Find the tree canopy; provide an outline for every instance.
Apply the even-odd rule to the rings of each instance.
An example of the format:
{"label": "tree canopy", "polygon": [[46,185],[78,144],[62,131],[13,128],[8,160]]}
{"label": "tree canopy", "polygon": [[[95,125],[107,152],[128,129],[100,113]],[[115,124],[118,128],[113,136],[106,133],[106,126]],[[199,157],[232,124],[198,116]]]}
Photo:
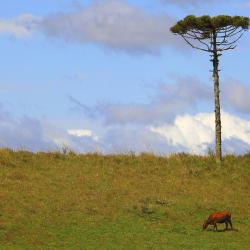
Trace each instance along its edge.
{"label": "tree canopy", "polygon": [[[193,15],[189,15],[182,20],[178,21],[174,26],[169,29],[175,34],[181,35],[192,47],[205,51],[212,52],[214,49],[212,45],[214,44],[212,39],[216,38],[216,50],[221,51],[230,49],[234,49],[236,46],[234,45],[240,38],[243,34],[243,32],[248,30],[249,26],[249,17],[236,16],[218,15],[220,16],[211,17],[207,15],[197,17]],[[190,43],[189,39],[193,39],[198,41],[204,47],[198,47]],[[209,40],[209,43],[206,43],[205,40]],[[233,38],[235,40],[229,40]]]}

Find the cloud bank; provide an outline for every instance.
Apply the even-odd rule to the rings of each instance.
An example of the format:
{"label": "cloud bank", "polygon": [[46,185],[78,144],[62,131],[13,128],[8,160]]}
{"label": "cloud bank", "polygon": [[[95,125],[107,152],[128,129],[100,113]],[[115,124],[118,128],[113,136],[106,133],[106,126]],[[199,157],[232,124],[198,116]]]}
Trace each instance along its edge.
{"label": "cloud bank", "polygon": [[45,17],[41,23],[41,29],[48,37],[64,39],[67,42],[88,43],[92,43],[119,50],[138,52],[154,52],[167,45],[174,45],[179,43],[169,31],[169,27],[176,21],[168,16],[162,14],[161,16],[147,13],[140,9],[121,0],[103,0],[101,1],[94,1],[88,6],[79,6],[74,12],[53,14]]}
{"label": "cloud bank", "polygon": [[36,31],[43,33],[46,37],[50,38],[59,39],[69,43],[90,44],[94,44],[115,50],[137,53],[158,53],[162,47],[170,45],[175,47],[181,46],[182,42],[178,39],[169,31],[169,27],[174,24],[176,20],[167,15],[160,15],[149,13],[123,0],[96,0],[87,5],[77,5],[74,11],[68,12],[62,12],[45,16],[40,18],[27,13],[11,19],[0,19],[0,33],[9,33],[17,38],[21,38],[29,36]]}
{"label": "cloud bank", "polygon": [[[190,6],[192,7],[196,7],[200,6],[205,5],[216,3],[218,3],[218,1],[216,0],[159,0],[162,2],[166,4],[172,4],[177,5],[182,7],[186,7]],[[225,2],[225,0],[221,0],[220,2]]]}
{"label": "cloud bank", "polygon": [[128,104],[123,104],[103,103],[93,107],[88,107],[72,97],[69,98],[74,107],[78,107],[86,115],[92,118],[102,117],[106,125],[115,124],[119,125],[124,124],[157,124],[171,121],[176,115],[189,111],[201,102],[211,100],[212,96],[212,90],[204,83],[193,77],[184,77],[176,80],[176,83],[172,84],[160,84],[156,89],[156,93],[152,96],[147,104],[138,104],[134,103]]}
{"label": "cloud bank", "polygon": [[[45,151],[58,150],[66,147],[80,153],[95,152],[99,152],[104,154],[125,153],[133,152],[137,153],[146,152],[151,152],[160,155],[167,155],[171,153],[184,152],[195,154],[206,154],[209,148],[214,148],[214,113],[209,113],[185,114],[177,116],[172,122],[166,122],[160,126],[153,124],[149,124],[133,125],[129,124],[121,125],[106,125],[100,122],[98,130],[87,125],[72,129],[73,128],[64,129],[50,124],[50,122],[26,117],[15,118],[1,108],[0,113],[0,146],[15,149],[26,149],[32,151]],[[222,132],[223,146],[223,154],[232,153],[240,154],[249,152],[250,144],[250,120],[243,119],[222,111],[222,120],[223,128]],[[97,119],[92,121],[97,123]]]}
{"label": "cloud bank", "polygon": [[3,110],[2,106],[0,106],[0,147],[9,147],[15,149],[26,148],[26,149],[35,151],[38,150],[49,150],[55,147],[55,145],[52,140],[47,140],[43,135],[43,129],[41,124],[39,120],[30,118],[25,116],[17,119],[13,117],[10,113]]}
{"label": "cloud bank", "polygon": [[238,112],[246,114],[250,114],[250,88],[242,83],[241,81],[233,79],[229,79],[229,80],[225,82],[222,86],[222,99],[223,103]]}
{"label": "cloud bank", "polygon": [[[18,38],[22,38],[30,36],[37,31],[42,33],[49,38],[62,40],[68,43],[89,44],[95,44],[109,49],[123,51],[131,53],[159,53],[162,48],[169,46],[181,49],[185,43],[180,39],[172,34],[168,29],[178,20],[166,14],[157,14],[151,13],[130,3],[125,0],[95,0],[87,5],[76,4],[74,11],[66,12],[60,12],[42,17],[38,17],[28,13],[9,19],[0,19],[0,33],[6,33]],[[217,0],[158,0],[165,4],[174,4],[185,8],[189,6],[196,7],[206,4],[217,3]],[[246,7],[250,3],[245,3]]]}

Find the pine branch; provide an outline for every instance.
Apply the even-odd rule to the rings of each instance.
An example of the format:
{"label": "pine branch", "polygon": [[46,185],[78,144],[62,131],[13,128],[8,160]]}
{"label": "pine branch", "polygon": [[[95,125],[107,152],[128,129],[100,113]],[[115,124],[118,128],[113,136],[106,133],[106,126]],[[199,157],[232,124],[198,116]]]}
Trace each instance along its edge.
{"label": "pine branch", "polygon": [[208,51],[209,49],[209,45],[207,43],[203,42],[201,38],[199,38],[194,32],[194,35],[199,42],[207,47]]}
{"label": "pine branch", "polygon": [[212,50],[211,50],[207,49],[209,50],[201,48],[194,45],[190,42],[189,42],[187,38],[182,34],[183,35],[181,35],[184,40],[193,48],[203,51],[210,52],[212,52]]}
{"label": "pine branch", "polygon": [[219,51],[220,51],[220,52],[228,50],[232,50],[236,48],[237,47],[235,44],[234,46],[230,46],[225,48],[220,48],[216,50]]}

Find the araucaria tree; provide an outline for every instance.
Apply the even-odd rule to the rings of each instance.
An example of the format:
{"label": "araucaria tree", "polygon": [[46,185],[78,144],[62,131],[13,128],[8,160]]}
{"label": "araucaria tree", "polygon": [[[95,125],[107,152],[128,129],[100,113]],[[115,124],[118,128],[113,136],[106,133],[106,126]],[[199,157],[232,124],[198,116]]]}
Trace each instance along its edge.
{"label": "araucaria tree", "polygon": [[212,63],[213,63],[214,96],[215,108],[215,126],[216,158],[217,163],[221,163],[222,156],[221,145],[221,127],[220,104],[219,75],[218,72],[219,58],[222,54],[223,51],[235,49],[236,43],[242,36],[244,32],[248,30],[249,26],[249,17],[234,16],[218,15],[220,16],[211,17],[206,15],[204,16],[198,17],[190,15],[179,21],[172,27],[170,29],[173,33],[181,36],[190,46],[196,49],[210,53]]}

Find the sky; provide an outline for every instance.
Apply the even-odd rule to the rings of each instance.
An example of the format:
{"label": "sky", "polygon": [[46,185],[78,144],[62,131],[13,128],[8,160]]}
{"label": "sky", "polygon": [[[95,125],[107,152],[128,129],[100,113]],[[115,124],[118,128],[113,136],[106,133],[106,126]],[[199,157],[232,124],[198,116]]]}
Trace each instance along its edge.
{"label": "sky", "polygon": [[[183,41],[181,37],[173,35],[168,29],[178,21],[188,15],[237,15],[250,17],[250,0],[221,0],[219,5],[215,0],[85,0],[78,1],[70,0],[8,0],[1,4],[0,16],[0,147],[8,147],[16,150],[23,149],[38,151],[60,150],[66,148],[82,153],[95,152],[106,154],[136,152],[150,152],[160,155],[182,152],[197,154],[205,154],[214,147],[214,110],[212,68],[209,54],[193,49]],[[220,83],[221,93],[223,154],[243,154],[250,151],[250,83],[249,76],[250,32],[245,32],[242,38],[238,41],[236,49],[224,52],[220,60]]]}

